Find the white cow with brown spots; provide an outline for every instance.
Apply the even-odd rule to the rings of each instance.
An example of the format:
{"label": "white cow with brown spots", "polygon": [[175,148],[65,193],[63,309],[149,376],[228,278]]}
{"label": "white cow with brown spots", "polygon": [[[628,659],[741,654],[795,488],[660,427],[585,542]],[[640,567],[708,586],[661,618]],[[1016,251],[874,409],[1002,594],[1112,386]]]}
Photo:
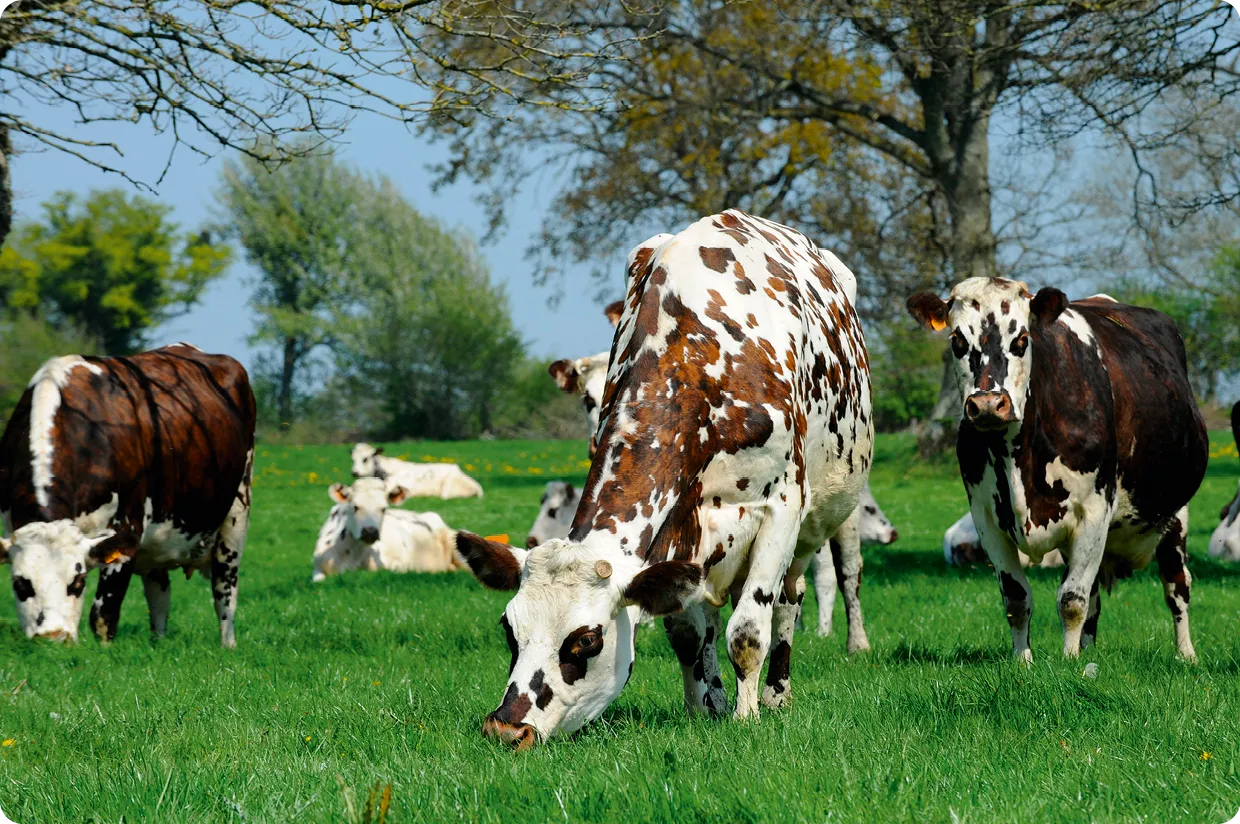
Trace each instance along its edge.
{"label": "white cow with brown spots", "polygon": [[[726,713],[728,706],[716,654],[721,606],[730,599],[734,607],[724,639],[738,682],[735,716],[743,718],[788,702],[792,635],[803,592],[802,574],[816,551],[834,535],[858,552],[857,509],[871,466],[873,445],[868,358],[854,304],[856,279],[843,263],[795,230],[732,210],[699,221],[674,237],[641,246],[633,255],[624,310],[614,341],[597,433],[598,445],[570,535],[526,551],[460,532],[457,547],[475,575],[489,587],[516,591],[502,618],[513,657],[504,701],[484,724],[484,733],[519,747],[578,729],[602,713],[626,684],[634,657],[633,632],[639,609],[661,616],[684,675],[685,703],[690,712]],[[759,674],[769,651],[772,657],[764,691]]]}
{"label": "white cow with brown spots", "polygon": [[[945,531],[943,542],[944,554],[947,565],[959,566],[970,565],[988,561],[971,514],[967,513]],[[1044,556],[1036,566],[1043,568],[1051,568],[1063,566],[1064,560],[1059,550],[1053,550]],[[1028,555],[1018,551],[1020,566],[1027,568],[1035,565]]]}
{"label": "white cow with brown spots", "polygon": [[314,552],[312,581],[318,582],[329,576],[353,570],[405,572],[445,572],[462,568],[455,554],[455,530],[450,529],[437,513],[421,513],[389,508],[403,502],[407,496],[402,487],[390,488],[379,478],[361,478],[351,486],[332,484],[328,494],[335,503],[321,529]]}
{"label": "white cow with brown spots", "polygon": [[477,481],[468,475],[455,463],[415,463],[383,455],[383,447],[376,448],[363,442],[355,445],[352,451],[352,473],[355,478],[378,477],[387,481],[389,490],[399,486],[411,497],[438,497],[444,499],[472,497],[483,497],[483,489]]}

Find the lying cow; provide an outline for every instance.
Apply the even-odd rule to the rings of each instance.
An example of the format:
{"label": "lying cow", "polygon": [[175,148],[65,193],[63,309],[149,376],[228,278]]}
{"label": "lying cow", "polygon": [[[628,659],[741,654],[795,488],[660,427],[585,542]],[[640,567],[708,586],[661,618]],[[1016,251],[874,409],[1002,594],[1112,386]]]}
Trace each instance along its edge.
{"label": "lying cow", "polygon": [[353,478],[377,477],[386,481],[390,490],[401,486],[409,497],[438,497],[444,499],[472,497],[483,497],[483,489],[477,481],[463,472],[456,463],[414,463],[395,458],[384,456],[382,447],[376,448],[366,443],[357,443],[351,452]]}
{"label": "lying cow", "polygon": [[528,533],[526,548],[531,549],[552,539],[566,538],[569,534],[574,515],[581,498],[581,491],[572,484],[564,481],[548,482],[540,501],[540,510]]}
{"label": "lying cow", "polygon": [[1155,560],[1173,618],[1179,655],[1195,660],[1188,619],[1191,579],[1186,566],[1187,504],[1202,481],[1208,457],[1208,439],[1188,381],[1183,341],[1173,321],[1157,311],[1123,305],[1101,295],[1070,303],[1061,291],[1048,287],[1031,296],[1024,284],[1004,279],[973,278],[954,286],[949,303],[927,292],[908,300],[909,313],[931,329],[950,329],[964,412],[956,453],[983,549],[995,566],[1018,659],[1032,661],[1028,639],[1031,593],[1017,553],[1022,550],[1035,562],[1061,547],[1067,564],[1058,599],[1066,656],[1073,657],[1096,640],[1100,604],[1099,589]]}
{"label": "lying cow", "polygon": [[[859,551],[854,559],[845,557],[840,541],[832,540],[820,547],[813,558],[813,578],[818,607],[818,634],[825,637],[832,633],[833,613],[837,589],[843,590],[846,616],[848,623],[848,650],[854,652],[870,649],[865,631],[859,596],[861,571]],[[898,532],[884,514],[871,492],[867,483],[863,491],[859,508],[859,539],[861,544],[889,545],[898,539]]]}
{"label": "lying cow", "polygon": [[462,568],[455,555],[455,530],[450,530],[437,513],[417,513],[388,507],[400,505],[408,495],[402,487],[391,488],[380,478],[360,478],[351,487],[336,483],[329,488],[329,497],[335,502],[321,530],[314,550],[312,581],[319,582],[328,576],[359,569],[399,572],[445,572]]}
{"label": "lying cow", "polygon": [[209,570],[223,647],[235,647],[234,621],[238,570],[249,520],[255,405],[246,370],[230,357],[205,354],[185,343],[144,353],[116,358],[67,356],[49,360],[35,374],[0,438],[0,507],[10,539],[0,539],[0,560],[10,561],[19,622],[27,636],[76,641],[87,573],[98,566],[101,575],[89,619],[93,631],[104,643],[114,639],[125,594],[134,572],[142,577],[153,634],[164,635],[170,603],[169,569]]}
{"label": "lying cow", "polygon": [[[944,556],[948,565],[957,566],[971,565],[985,562],[987,558],[974,524],[972,514],[968,512],[945,531],[943,542]],[[1050,568],[1064,566],[1062,553],[1057,549],[1047,553],[1037,565],[1043,568]],[[1035,565],[1025,552],[1017,551],[1021,566],[1026,568]]]}
{"label": "lying cow", "polygon": [[[1240,561],[1240,490],[1220,512],[1221,521],[1212,534],[1208,547],[1209,557],[1231,562]],[[1240,446],[1240,401],[1233,405],[1231,413],[1231,424],[1234,442]]]}
{"label": "lying cow", "polygon": [[[855,277],[839,260],[794,230],[732,210],[701,220],[657,247],[645,243],[633,257],[624,312],[618,328],[601,409],[597,449],[569,537],[525,551],[461,532],[457,547],[482,584],[515,593],[501,620],[513,657],[503,703],[485,720],[484,733],[520,747],[580,728],[603,712],[627,683],[634,657],[633,630],[639,609],[662,616],[683,675],[688,710],[725,713],[728,705],[716,655],[721,606],[731,598],[734,607],[726,632],[726,647],[737,676],[736,717],[756,716],[759,698],[770,708],[788,702],[792,633],[803,593],[801,575],[815,552],[834,534],[858,552],[857,508],[872,462],[873,438],[868,360],[855,307]],[[764,691],[759,672],[772,652]]]}

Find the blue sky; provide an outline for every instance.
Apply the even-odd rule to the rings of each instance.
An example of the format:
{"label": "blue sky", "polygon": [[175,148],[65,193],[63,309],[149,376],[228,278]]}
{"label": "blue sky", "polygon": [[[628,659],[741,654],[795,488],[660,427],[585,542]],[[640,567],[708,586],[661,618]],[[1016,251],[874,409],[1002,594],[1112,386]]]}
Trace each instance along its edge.
{"label": "blue sky", "polygon": [[[561,299],[555,308],[548,307],[549,290],[534,286],[524,254],[529,238],[535,234],[555,193],[550,174],[532,177],[533,189],[521,193],[512,208],[509,229],[495,242],[482,247],[495,280],[506,283],[516,325],[535,355],[556,358],[590,355],[609,348],[612,330],[594,299],[599,286],[589,279],[589,266],[568,270]],[[473,200],[474,188],[462,184],[432,194],[427,165],[445,157],[444,150],[415,137],[398,124],[373,115],[357,117],[347,135],[337,145],[341,158],[367,171],[383,173],[393,180],[415,207],[451,226],[463,228],[480,238],[486,229],[485,214]],[[253,352],[246,342],[253,322],[246,281],[254,272],[239,258],[225,277],[211,286],[202,301],[190,313],[174,319],[154,336],[155,343],[188,340],[207,350],[233,355],[250,366]],[[103,173],[70,156],[48,151],[18,155],[12,166],[16,219],[37,216],[39,205],[57,191],[68,190],[84,193],[94,188],[131,187],[122,177]],[[174,218],[186,228],[211,218],[213,193],[223,156],[205,160],[182,147],[176,151],[169,174],[157,188],[157,198],[175,208]],[[115,140],[125,151],[124,159],[107,158],[144,183],[156,181],[166,161],[172,141],[154,135],[147,126],[120,125],[90,130],[91,137]],[[23,111],[32,122],[74,134],[81,133],[62,110]],[[622,296],[624,260],[615,261],[614,299]]]}

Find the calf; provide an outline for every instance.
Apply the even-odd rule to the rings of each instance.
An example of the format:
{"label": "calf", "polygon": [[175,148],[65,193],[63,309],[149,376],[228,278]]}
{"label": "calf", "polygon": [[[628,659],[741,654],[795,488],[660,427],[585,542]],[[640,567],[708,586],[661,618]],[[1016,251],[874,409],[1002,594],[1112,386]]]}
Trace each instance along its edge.
{"label": "calf", "polygon": [[[843,592],[848,629],[848,650],[854,652],[869,650],[869,643],[865,632],[860,601],[861,555],[846,556],[841,541],[832,539],[818,549],[813,558],[813,578],[818,607],[818,634],[825,637],[832,633],[833,612],[837,589]],[[889,545],[898,539],[898,532],[884,514],[867,484],[863,490],[858,512],[859,544]]]}
{"label": "calf", "polygon": [[1181,657],[1195,659],[1188,619],[1191,579],[1186,566],[1187,504],[1203,479],[1208,456],[1207,433],[1188,382],[1184,344],[1173,321],[1156,311],[1124,305],[1102,296],[1069,303],[1061,291],[1048,287],[1031,296],[1024,284],[1004,279],[973,278],[954,286],[949,303],[927,292],[908,300],[909,313],[932,329],[948,328],[964,407],[956,451],[980,542],[997,573],[1017,658],[1032,661],[1028,638],[1032,596],[1017,553],[1023,551],[1036,563],[1054,549],[1062,549],[1067,564],[1058,599],[1066,657],[1095,642],[1100,608],[1099,589],[1156,560]]}
{"label": "calf", "polygon": [[229,357],[206,354],[184,343],[128,357],[61,357],[50,360],[35,374],[0,438],[0,507],[10,539],[0,539],[0,560],[10,561],[19,622],[27,636],[76,641],[87,572],[97,566],[101,573],[89,620],[94,633],[106,643],[115,636],[121,605],[133,573],[142,576],[153,633],[164,635],[170,602],[169,569],[209,570],[223,647],[233,647],[238,568],[248,526],[255,413],[254,399],[244,367]]}
{"label": "calf", "polygon": [[[977,564],[987,559],[981,544],[971,513],[967,513],[945,531],[943,542],[944,556],[948,565],[959,566]],[[1047,553],[1037,565],[1043,568],[1059,567],[1064,565],[1062,554],[1057,549]],[[1018,551],[1018,556],[1022,567],[1029,567],[1034,565],[1031,559],[1023,552]]]}
{"label": "calf", "polygon": [[461,569],[455,555],[455,531],[448,528],[437,513],[418,513],[388,508],[403,503],[408,493],[401,487],[390,488],[379,478],[361,478],[348,487],[338,483],[329,487],[329,496],[335,503],[321,529],[314,551],[312,581],[318,582],[329,576],[356,569],[402,572],[440,572]]}
{"label": "calf", "polygon": [[552,539],[568,537],[575,512],[581,499],[581,492],[570,483],[562,481],[552,481],[547,484],[540,502],[540,510],[526,540],[526,548],[531,549]]}
{"label": "calf", "polygon": [[386,481],[390,490],[401,486],[409,497],[438,497],[444,499],[471,497],[483,497],[483,489],[477,481],[463,472],[456,463],[414,463],[383,455],[383,447],[376,448],[364,442],[356,444],[351,452],[353,478],[377,477]]}
{"label": "calf", "polygon": [[[1208,547],[1209,557],[1225,561],[1240,561],[1240,490],[1220,512],[1221,521],[1212,534]],[[1234,442],[1240,446],[1240,402],[1236,402],[1231,411],[1231,424]]]}
{"label": "calf", "polygon": [[[665,617],[665,628],[682,668],[686,708],[719,715],[728,705],[716,655],[721,606],[730,598],[734,607],[726,632],[726,648],[737,675],[736,717],[756,716],[759,700],[773,708],[788,702],[791,642],[803,591],[801,576],[812,555],[834,534],[856,551],[858,536],[856,510],[871,466],[873,443],[868,360],[854,305],[856,283],[847,266],[794,230],[734,210],[702,219],[661,244],[644,244],[632,257],[625,308],[615,337],[600,415],[598,446],[569,537],[525,551],[460,532],[457,547],[475,575],[487,586],[516,592],[501,619],[512,655],[507,691],[499,708],[487,718],[483,733],[522,747],[579,728],[603,712],[629,679],[634,656],[633,631],[639,609]],[[762,663],[773,648],[764,691],[759,680]]]}

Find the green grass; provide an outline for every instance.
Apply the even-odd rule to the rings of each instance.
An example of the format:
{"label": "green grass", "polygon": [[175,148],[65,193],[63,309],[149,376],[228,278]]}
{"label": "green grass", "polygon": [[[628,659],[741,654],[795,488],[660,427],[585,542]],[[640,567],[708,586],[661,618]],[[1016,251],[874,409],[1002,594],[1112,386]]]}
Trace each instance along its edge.
{"label": "green grass", "polygon": [[[872,487],[902,536],[891,548],[868,548],[863,599],[873,652],[848,658],[841,634],[827,639],[799,633],[793,659],[793,705],[752,724],[685,718],[678,669],[662,630],[642,632],[633,681],[603,718],[578,735],[517,756],[481,739],[480,721],[502,697],[508,654],[496,622],[506,598],[483,590],[468,577],[353,573],[311,586],[311,551],[327,509],[326,482],[347,477],[346,447],[264,447],[257,463],[253,523],[241,576],[237,650],[221,651],[206,581],[175,581],[169,637],[150,642],[140,585],[131,589],[117,642],[105,650],[88,635],[71,648],[31,643],[21,636],[8,595],[0,598],[0,772],[0,807],[18,822],[318,822],[360,820],[367,792],[376,782],[393,785],[391,820],[652,821],[1225,821],[1240,807],[1239,570],[1210,563],[1203,554],[1219,508],[1235,490],[1240,465],[1233,453],[1215,460],[1192,509],[1193,631],[1201,661],[1195,668],[1176,661],[1170,617],[1154,574],[1144,572],[1104,599],[1099,646],[1074,663],[1062,660],[1054,597],[1059,571],[1034,571],[1033,668],[1022,669],[1009,660],[1010,640],[990,570],[947,570],[940,551],[941,534],[966,506],[953,464],[914,465],[907,438],[882,438]],[[483,501],[414,501],[410,506],[437,510],[453,525],[522,542],[546,479],[584,477],[582,443],[403,444],[389,453],[450,458],[469,464],[488,492]],[[1088,660],[1101,666],[1095,681],[1080,675]]]}

